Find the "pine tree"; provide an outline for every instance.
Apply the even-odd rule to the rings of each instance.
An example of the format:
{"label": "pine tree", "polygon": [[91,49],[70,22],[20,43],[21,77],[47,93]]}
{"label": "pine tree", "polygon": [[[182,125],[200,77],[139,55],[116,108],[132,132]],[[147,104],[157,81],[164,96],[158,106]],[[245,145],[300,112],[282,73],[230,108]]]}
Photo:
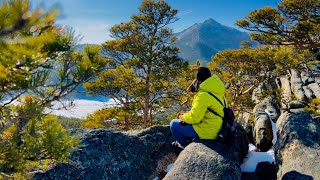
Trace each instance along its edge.
{"label": "pine tree", "polygon": [[293,45],[301,49],[305,49],[318,48],[320,45],[320,13],[319,15],[320,4],[319,0],[283,0],[278,4],[277,8],[267,7],[257,10],[255,10],[248,14],[246,18],[242,20],[237,21],[236,24],[245,29],[251,31],[251,38],[263,44],[276,45]]}
{"label": "pine tree", "polygon": [[[137,113],[136,109],[140,109],[137,105],[138,97],[137,93],[143,89],[139,83],[139,79],[137,74],[135,74],[133,70],[129,68],[124,66],[118,65],[115,69],[111,69],[104,72],[100,74],[97,80],[93,82],[86,83],[84,87],[89,91],[89,94],[96,95],[102,95],[110,97],[116,101],[118,108],[114,108],[103,110],[101,110],[86,118],[86,120],[83,125],[84,127],[91,128],[99,126],[100,127],[109,127],[107,123],[103,125],[102,121],[110,119],[117,117],[118,123],[123,124],[125,130],[129,130],[137,119],[135,118]],[[118,113],[122,112],[123,117],[119,117]],[[109,112],[113,112],[111,117]],[[103,118],[99,118],[102,116]]]}
{"label": "pine tree", "polygon": [[57,100],[71,92],[79,85],[92,79],[98,73],[103,70],[105,66],[108,62],[106,58],[102,58],[99,53],[101,47],[87,47],[84,53],[75,52],[73,51],[76,39],[72,30],[59,27],[54,23],[58,14],[58,10],[45,11],[39,7],[31,11],[29,0],[8,0],[1,3],[0,10],[0,110],[1,115],[0,124],[0,171],[7,174],[20,173],[21,177],[15,177],[20,179],[30,171],[36,169],[41,169],[41,164],[50,164],[57,161],[65,160],[68,155],[76,143],[76,138],[70,138],[68,133],[58,122],[56,117],[49,115],[43,113],[44,108],[50,106],[50,102]]}
{"label": "pine tree", "polygon": [[254,88],[255,88],[260,84],[274,78],[275,77],[286,74],[288,69],[293,68],[300,68],[301,61],[303,61],[307,56],[307,54],[297,51],[292,47],[283,47],[279,48],[267,46],[256,48],[244,48],[236,50],[226,50],[218,53],[212,57],[212,61],[208,65],[209,68],[215,72],[223,81],[227,83],[227,98],[231,106],[238,115],[242,115],[244,113],[250,113],[254,105],[251,99],[251,94]]}
{"label": "pine tree", "polygon": [[[111,89],[105,88],[101,94],[109,95],[113,98],[117,96],[128,100],[123,102],[122,105],[133,104],[137,108],[143,110],[143,127],[149,127],[152,123],[152,117],[155,111],[159,108],[159,104],[164,103],[166,94],[173,90],[168,86],[175,78],[181,68],[186,66],[178,56],[178,48],[172,45],[176,39],[172,35],[172,30],[166,26],[176,21],[177,10],[173,9],[163,0],[156,2],[149,0],[144,0],[139,8],[139,13],[132,16],[129,22],[113,26],[110,32],[113,39],[106,42],[103,46],[103,51],[105,55],[112,59],[114,68],[118,70],[117,66],[123,66],[124,69],[130,70],[133,75],[133,79],[127,78],[128,82],[133,83],[128,87],[115,87]],[[117,83],[123,77],[115,77],[114,82]],[[87,89],[94,92],[94,85]],[[114,92],[118,93],[115,96]]]}

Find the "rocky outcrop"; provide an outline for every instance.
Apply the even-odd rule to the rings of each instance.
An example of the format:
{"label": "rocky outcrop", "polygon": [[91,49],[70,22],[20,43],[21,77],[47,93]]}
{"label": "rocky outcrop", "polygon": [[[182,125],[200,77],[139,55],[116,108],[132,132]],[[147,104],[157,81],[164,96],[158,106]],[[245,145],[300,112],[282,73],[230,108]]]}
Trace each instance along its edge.
{"label": "rocky outcrop", "polygon": [[[269,90],[266,85],[259,87],[252,97],[257,104],[254,109],[254,123],[253,128],[248,127],[247,133],[239,124],[237,128],[237,138],[230,144],[226,145],[217,140],[212,141],[196,140],[189,145],[176,157],[171,146],[173,139],[169,127],[156,126],[137,133],[125,133],[115,130],[79,130],[72,132],[80,135],[81,147],[73,152],[68,163],[62,163],[47,172],[36,174],[33,179],[153,179],[177,158],[173,168],[166,176],[163,172],[164,179],[172,180],[181,179],[241,179],[240,165],[248,152],[248,138],[246,133],[252,134],[258,151],[268,151],[273,145],[272,140],[274,136],[272,132],[272,122],[276,122],[278,127],[276,144],[274,146],[278,179],[320,179],[320,141],[320,122],[314,119],[307,113],[301,112],[313,98],[320,97],[320,88],[318,84],[318,80],[305,72],[300,73],[292,69],[289,76],[278,77],[278,84],[281,91],[282,113],[280,117],[280,102],[275,98],[274,94],[266,98],[259,99],[265,90]],[[253,179],[274,179],[274,164],[260,163],[256,169],[256,173],[246,174]]]}
{"label": "rocky outcrop", "polygon": [[[170,164],[174,162],[177,158],[173,151],[171,144],[173,140],[170,130],[168,126],[155,126],[137,133],[126,133],[113,129],[106,130],[102,129],[94,130],[82,130],[80,129],[72,131],[72,135],[80,135],[80,139],[81,145],[79,149],[73,152],[69,159],[69,163],[61,163],[46,172],[36,174],[33,179],[104,179],[152,179],[162,172]],[[246,156],[248,152],[248,138],[242,126],[238,125],[236,127],[237,137],[229,144],[224,144],[217,140],[196,140],[184,149],[179,156],[179,160],[176,161],[173,169],[164,179],[180,178],[185,177],[197,179],[200,177],[207,178],[224,177],[224,179],[240,179],[241,175],[240,164]],[[194,174],[190,177],[190,173],[197,171],[198,174]],[[203,166],[208,168],[201,169]]]}
{"label": "rocky outcrop", "polygon": [[282,93],[282,101],[287,102],[291,101],[292,97],[291,92],[291,88],[290,81],[288,76],[282,76],[278,78],[277,83],[279,88],[281,89]]}
{"label": "rocky outcrop", "polygon": [[223,148],[217,143],[214,143],[214,145],[205,145],[207,144],[202,142],[200,143],[192,143],[187,146],[185,150],[181,152],[172,170],[165,176],[164,180],[168,180],[201,179],[226,179],[235,180],[241,178],[241,174],[240,163],[235,161],[230,160],[227,153],[225,153]]}
{"label": "rocky outcrop", "polygon": [[[272,124],[268,120],[269,115],[274,123],[275,123],[280,115],[280,105],[284,112],[299,112],[305,108],[314,98],[320,97],[320,87],[315,78],[313,74],[303,71],[301,72],[295,69],[291,69],[288,73],[288,75],[284,75],[277,78],[276,82],[277,86],[281,91],[277,96],[281,98],[281,101],[275,98],[276,96],[272,95],[265,98],[260,95],[269,94],[265,91],[276,92],[276,91],[272,82],[270,86],[264,83],[255,89],[254,94],[255,94],[252,98],[253,101],[257,103],[253,111],[254,117],[253,134],[253,138],[258,151],[266,151],[272,147]],[[265,111],[269,112],[266,116]],[[258,100],[257,97],[263,98]]]}
{"label": "rocky outcrop", "polygon": [[292,113],[284,112],[279,118],[277,122],[278,132],[277,130],[278,138],[277,142],[274,147],[275,153],[276,163],[278,171],[278,179],[320,179],[320,135],[320,122],[312,118],[309,114],[304,112]]}
{"label": "rocky outcrop", "polygon": [[245,130],[241,126],[237,126],[237,137],[231,144],[227,145],[222,144],[219,140],[209,141],[201,140],[197,140],[186,147],[180,154],[174,165],[173,169],[165,176],[164,180],[173,180],[196,179],[219,179],[232,180],[241,179],[241,172],[240,165],[242,161],[246,156],[248,152],[248,141]]}
{"label": "rocky outcrop", "polygon": [[280,108],[278,104],[276,103],[275,102],[275,98],[273,96],[269,96],[260,101],[260,103],[256,104],[256,105],[253,110],[254,117],[256,118],[262,112],[264,113],[266,109],[270,114],[271,118],[273,122],[276,122],[278,118],[280,115]]}
{"label": "rocky outcrop", "polygon": [[157,176],[157,174],[163,170],[176,159],[171,146],[173,139],[170,130],[168,126],[155,126],[135,134],[124,133],[117,130],[79,130],[73,133],[81,135],[80,139],[81,143],[81,147],[77,150],[73,152],[68,163],[62,163],[44,173],[34,175],[34,179],[57,179],[61,180],[66,179],[121,179],[152,179]]}
{"label": "rocky outcrop", "polygon": [[[282,76],[278,78],[277,82],[278,86],[282,91],[282,105],[283,107],[287,106],[290,101],[293,100],[297,100],[300,102],[310,102],[313,100],[312,99],[320,97],[320,87],[318,83],[317,84],[316,79],[313,74],[302,71],[301,74],[298,70],[292,69],[291,69],[288,76]],[[286,108],[292,109],[294,109],[290,107]]]}
{"label": "rocky outcrop", "polygon": [[[279,116],[280,116],[280,112],[279,105],[275,103],[274,104],[274,100],[273,96],[269,96],[258,103],[255,107],[253,111],[254,116],[253,137],[254,143],[256,146],[258,151],[266,152],[267,151],[273,146],[273,142],[272,141],[274,137],[273,136],[272,124],[271,121],[276,122]],[[264,112],[267,110],[268,113]]]}
{"label": "rocky outcrop", "polygon": [[297,70],[293,69],[291,71],[291,90],[297,99],[301,101],[305,101],[307,100],[303,90],[303,85],[302,80],[300,74]]}
{"label": "rocky outcrop", "polygon": [[271,122],[267,113],[259,113],[255,119],[253,135],[254,140],[258,151],[266,152],[267,151],[273,146],[272,139],[273,141],[273,135],[272,126]]}
{"label": "rocky outcrop", "polygon": [[[297,70],[291,69],[288,75],[277,78],[277,84],[282,93],[277,95],[281,98],[281,106],[282,110],[280,118],[279,106],[275,114],[273,111],[277,106],[273,103],[277,101],[271,97],[260,100],[254,109],[255,122],[253,132],[254,140],[258,150],[266,150],[272,146],[271,141],[271,124],[268,123],[265,113],[265,109],[270,112],[272,121],[277,123],[277,141],[274,146],[278,178],[279,179],[320,179],[320,175],[319,171],[320,167],[320,126],[320,122],[312,118],[312,117],[309,113],[303,112],[304,108],[314,99],[320,96],[320,88],[316,77],[312,74],[302,71],[301,73]],[[247,176],[254,176],[253,179],[258,176],[251,174],[247,174]],[[253,101],[258,102],[254,98]],[[271,89],[264,89],[267,91]]]}

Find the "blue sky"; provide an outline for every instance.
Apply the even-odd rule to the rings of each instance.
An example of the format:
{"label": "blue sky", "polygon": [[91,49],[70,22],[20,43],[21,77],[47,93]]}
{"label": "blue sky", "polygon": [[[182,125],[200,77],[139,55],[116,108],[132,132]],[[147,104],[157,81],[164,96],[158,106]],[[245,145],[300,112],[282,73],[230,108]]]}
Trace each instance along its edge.
{"label": "blue sky", "polygon": [[[69,25],[75,29],[76,33],[81,34],[83,37],[81,43],[91,43],[100,44],[111,38],[108,31],[113,25],[129,21],[132,14],[138,13],[138,8],[142,1],[143,0],[31,0],[32,5],[39,5],[48,8],[56,7],[60,8],[60,16],[57,22],[62,25]],[[224,25],[239,29],[234,23],[237,20],[244,18],[252,10],[261,8],[265,6],[276,6],[279,0],[166,0],[172,7],[179,10],[178,15],[179,20],[170,26],[175,32],[179,32],[187,28],[196,23],[200,23],[207,19],[212,18]]]}

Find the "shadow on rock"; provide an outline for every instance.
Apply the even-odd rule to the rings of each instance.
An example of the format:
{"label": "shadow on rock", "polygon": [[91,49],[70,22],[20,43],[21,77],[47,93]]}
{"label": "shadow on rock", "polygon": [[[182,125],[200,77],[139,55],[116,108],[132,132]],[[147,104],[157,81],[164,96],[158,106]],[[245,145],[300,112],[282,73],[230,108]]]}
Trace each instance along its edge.
{"label": "shadow on rock", "polygon": [[285,173],[283,177],[282,176],[282,180],[313,180],[315,179],[311,176],[302,174],[296,171],[292,171]]}

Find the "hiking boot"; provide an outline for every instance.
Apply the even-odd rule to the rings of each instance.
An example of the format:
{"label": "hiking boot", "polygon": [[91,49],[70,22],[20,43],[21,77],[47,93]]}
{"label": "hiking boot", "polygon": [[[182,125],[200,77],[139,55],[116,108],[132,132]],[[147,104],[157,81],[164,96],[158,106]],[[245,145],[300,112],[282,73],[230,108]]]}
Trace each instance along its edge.
{"label": "hiking boot", "polygon": [[176,156],[177,156],[181,153],[182,149],[183,151],[185,147],[181,146],[177,141],[176,141],[172,142],[172,144],[173,150]]}

